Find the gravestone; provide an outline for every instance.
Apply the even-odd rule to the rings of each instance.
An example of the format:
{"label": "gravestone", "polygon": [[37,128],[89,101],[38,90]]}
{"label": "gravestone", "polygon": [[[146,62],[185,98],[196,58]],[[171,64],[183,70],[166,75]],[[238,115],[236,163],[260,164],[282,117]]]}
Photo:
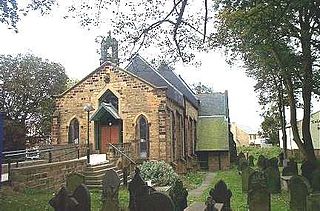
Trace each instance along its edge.
{"label": "gravestone", "polygon": [[284,155],[284,153],[282,152],[280,153],[279,153],[278,157],[279,167],[283,167]]}
{"label": "gravestone", "polygon": [[66,178],[66,187],[69,193],[73,193],[78,186],[82,184],[85,184],[85,176],[79,173],[75,172],[68,174]]}
{"label": "gravestone", "polygon": [[134,177],[133,178],[128,187],[130,195],[129,200],[129,210],[132,211],[173,211],[174,209],[174,205],[170,197],[163,193],[161,193],[157,191],[151,187],[147,186],[146,184],[141,177],[139,168],[136,168]]}
{"label": "gravestone", "polygon": [[243,170],[241,175],[242,177],[242,191],[243,193],[247,193],[248,191],[248,185],[249,177],[254,171],[254,169],[250,167],[247,167],[247,168]]}
{"label": "gravestone", "polygon": [[261,169],[265,169],[267,164],[266,165],[266,160],[267,160],[263,155],[259,155],[257,162],[257,166]]}
{"label": "gravestone", "polygon": [[176,180],[176,181],[172,187],[171,187],[169,191],[169,195],[171,198],[173,202],[175,207],[175,211],[183,211],[187,206],[187,201],[188,191],[183,186],[183,184],[181,180]]}
{"label": "gravestone", "polygon": [[249,207],[249,210],[258,211],[270,211],[271,209],[271,198],[270,193],[267,187],[267,180],[266,176],[264,172],[256,171],[249,176],[249,186],[247,202]]}
{"label": "gravestone", "polygon": [[280,193],[281,191],[280,174],[278,167],[277,167],[269,166],[271,167],[267,167],[264,171],[266,175],[267,179],[267,187],[270,193]]}
{"label": "gravestone", "polygon": [[238,159],[246,159],[246,157],[244,153],[242,152],[241,151],[238,155]]}
{"label": "gravestone", "polygon": [[242,158],[240,159],[239,160],[239,164],[237,169],[239,170],[237,171],[241,171],[249,166],[248,163],[248,161],[246,159]]}
{"label": "gravestone", "polygon": [[319,211],[320,209],[320,193],[312,193],[307,196],[307,211]]}
{"label": "gravestone", "polygon": [[272,157],[274,158],[269,159],[269,166],[271,167],[278,168],[278,159],[276,157]]}
{"label": "gravestone", "polygon": [[250,155],[248,158],[248,165],[251,167],[255,166],[254,165],[254,156]]}
{"label": "gravestone", "polygon": [[287,164],[287,166],[291,167],[294,173],[294,175],[298,175],[298,167],[297,162],[296,162],[291,158],[290,158]]}
{"label": "gravestone", "polygon": [[119,206],[118,195],[119,191],[120,183],[121,182],[117,173],[112,169],[106,171],[102,181],[102,193],[103,211],[117,211],[120,209]]}
{"label": "gravestone", "polygon": [[220,180],[215,185],[209,192],[210,197],[217,203],[223,203],[223,210],[228,211],[226,210],[231,210],[230,201],[230,200],[232,196],[232,192],[227,187],[227,186],[224,181]]}
{"label": "gravestone", "polygon": [[297,175],[293,175],[295,176],[292,176],[289,182],[288,189],[289,187],[289,200],[290,210],[293,211],[305,211],[307,210],[306,199],[311,189],[309,183],[307,179],[302,176]]}
{"label": "gravestone", "polygon": [[320,192],[320,169],[315,169],[317,170],[314,170],[312,174],[311,185],[313,192]]}
{"label": "gravestone", "polygon": [[77,187],[72,195],[68,193],[67,189],[63,186],[59,191],[49,202],[49,203],[55,210],[56,211],[90,211],[91,209],[91,204],[90,193],[86,186],[82,184]]}
{"label": "gravestone", "polygon": [[308,161],[304,161],[301,166],[301,173],[302,171],[301,175],[308,179],[309,182],[311,183],[313,171],[317,170],[316,169],[316,167],[315,163]]}
{"label": "gravestone", "polygon": [[293,167],[291,166],[286,166],[288,167],[284,167],[282,171],[282,176],[290,176],[297,175],[297,173]]}

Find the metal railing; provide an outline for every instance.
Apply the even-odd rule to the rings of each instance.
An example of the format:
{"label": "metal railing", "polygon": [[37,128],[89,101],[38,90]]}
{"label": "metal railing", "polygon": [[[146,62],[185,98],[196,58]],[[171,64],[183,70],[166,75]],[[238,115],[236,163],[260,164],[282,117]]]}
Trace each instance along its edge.
{"label": "metal railing", "polygon": [[109,146],[111,146],[111,149],[116,150],[113,152],[113,156],[116,158],[122,157],[123,156],[127,159],[133,164],[136,165],[136,162],[126,154],[129,152],[132,152],[130,151],[131,145],[130,143],[129,143],[113,145],[114,144],[109,143]]}

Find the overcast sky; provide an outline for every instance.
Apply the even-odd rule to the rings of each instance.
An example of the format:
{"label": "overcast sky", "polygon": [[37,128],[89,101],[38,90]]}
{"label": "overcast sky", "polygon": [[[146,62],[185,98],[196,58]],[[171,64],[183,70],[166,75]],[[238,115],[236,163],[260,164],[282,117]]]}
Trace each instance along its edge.
{"label": "overcast sky", "polygon": [[[98,35],[107,35],[108,29],[99,29],[89,31],[81,28],[77,23],[72,20],[64,20],[54,13],[44,17],[33,14],[26,17],[18,24],[19,33],[8,30],[6,26],[0,24],[0,54],[13,54],[30,52],[36,55],[62,64],[66,69],[67,75],[72,78],[81,79],[91,72],[99,66],[99,56],[96,51],[99,47],[95,40]],[[231,67],[226,64],[221,53],[215,52],[209,53],[201,53],[197,56],[202,60],[202,66],[198,67],[185,66],[181,64],[176,66],[176,72],[182,76],[188,84],[201,82],[212,87],[216,91],[221,91],[228,90],[229,96],[229,108],[231,121],[255,129],[259,128],[261,120],[259,116],[259,108],[256,95],[253,90],[254,81],[246,76],[243,71],[238,67]]]}

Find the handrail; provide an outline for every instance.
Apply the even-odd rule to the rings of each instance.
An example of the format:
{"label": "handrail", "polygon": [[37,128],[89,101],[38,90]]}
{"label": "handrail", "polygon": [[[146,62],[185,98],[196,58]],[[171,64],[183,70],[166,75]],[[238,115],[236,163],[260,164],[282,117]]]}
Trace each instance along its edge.
{"label": "handrail", "polygon": [[109,143],[109,145],[119,152],[119,153],[127,158],[132,164],[136,165],[136,162],[132,160],[129,156],[124,153],[115,146],[113,144]]}

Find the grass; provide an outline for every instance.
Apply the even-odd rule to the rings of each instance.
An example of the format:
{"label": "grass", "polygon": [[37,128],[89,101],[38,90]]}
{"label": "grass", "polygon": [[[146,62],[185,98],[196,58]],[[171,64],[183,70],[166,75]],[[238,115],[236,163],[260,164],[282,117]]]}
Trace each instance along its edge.
{"label": "grass", "polygon": [[190,172],[185,175],[180,175],[179,177],[182,181],[184,185],[184,186],[187,190],[191,190],[196,188],[200,186],[202,183],[206,175],[206,173],[204,172],[198,171],[200,172]]}

